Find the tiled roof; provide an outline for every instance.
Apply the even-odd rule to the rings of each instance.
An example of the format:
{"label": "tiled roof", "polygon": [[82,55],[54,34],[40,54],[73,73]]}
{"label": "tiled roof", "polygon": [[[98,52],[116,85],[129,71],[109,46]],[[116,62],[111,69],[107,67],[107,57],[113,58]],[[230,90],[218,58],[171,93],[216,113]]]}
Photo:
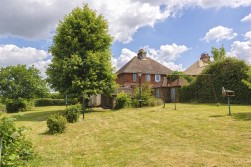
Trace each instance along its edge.
{"label": "tiled roof", "polygon": [[136,73],[140,71],[143,73],[148,74],[169,74],[173,71],[163,65],[148,57],[147,57],[144,59],[140,59],[140,58],[135,56],[134,58],[133,58],[126,64],[120,69],[117,72],[117,74],[126,73]]}
{"label": "tiled roof", "polygon": [[200,58],[201,59],[197,61],[184,71],[185,74],[190,75],[198,75],[202,73],[202,72],[205,68],[207,66],[210,64],[210,56],[206,53],[202,53]]}
{"label": "tiled roof", "polygon": [[201,60],[199,60],[193,64],[183,72],[188,75],[198,75],[202,73],[202,72],[205,68],[205,67],[209,65],[210,64]]}

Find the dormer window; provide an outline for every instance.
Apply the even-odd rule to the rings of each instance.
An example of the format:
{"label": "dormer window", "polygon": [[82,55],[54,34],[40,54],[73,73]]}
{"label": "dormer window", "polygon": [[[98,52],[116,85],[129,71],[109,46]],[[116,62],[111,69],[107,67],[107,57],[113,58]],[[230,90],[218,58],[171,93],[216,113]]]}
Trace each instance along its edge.
{"label": "dormer window", "polygon": [[156,75],[155,76],[155,82],[160,82],[161,78],[162,77],[158,74]]}

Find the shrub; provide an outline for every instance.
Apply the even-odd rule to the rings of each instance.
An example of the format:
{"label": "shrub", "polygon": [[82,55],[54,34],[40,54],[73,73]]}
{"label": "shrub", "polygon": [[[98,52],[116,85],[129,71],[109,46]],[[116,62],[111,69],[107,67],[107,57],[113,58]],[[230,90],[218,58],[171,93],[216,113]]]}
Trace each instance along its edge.
{"label": "shrub", "polygon": [[151,97],[147,102],[145,105],[148,106],[159,106],[163,104],[163,103],[162,99],[158,98]]}
{"label": "shrub", "polygon": [[33,153],[32,149],[32,145],[30,141],[26,139],[23,133],[22,132],[26,129],[23,127],[16,128],[15,124],[14,123],[15,118],[9,118],[3,117],[5,118],[0,119],[0,136],[3,140],[2,151],[2,161],[0,166],[24,166],[24,162],[32,158]]}
{"label": "shrub", "polygon": [[131,106],[131,99],[129,95],[128,95],[123,91],[117,94],[115,109],[119,109],[129,107]]}
{"label": "shrub", "polygon": [[6,106],[0,103],[0,115],[2,112],[6,112],[5,111]]}
{"label": "shrub", "polygon": [[38,106],[64,106],[65,104],[65,100],[63,99],[56,99],[46,98],[40,98],[42,99],[37,99],[35,100],[35,104],[36,108]]}
{"label": "shrub", "polygon": [[19,99],[10,99],[6,100],[6,108],[7,112],[11,113],[16,112],[23,111],[27,110],[28,104],[27,100],[26,100],[22,98],[17,98]]}
{"label": "shrub", "polygon": [[78,118],[79,120],[80,113],[78,108],[73,106],[74,107],[71,107],[67,109],[66,110],[64,114],[66,118],[67,122],[72,123],[77,122]]}
{"label": "shrub", "polygon": [[65,117],[59,114],[55,114],[50,116],[49,117],[47,120],[47,126],[49,129],[49,133],[53,134],[58,133],[63,133],[65,131],[66,127],[66,125],[67,121]]}
{"label": "shrub", "polygon": [[143,100],[142,101],[142,106],[155,106],[160,104],[158,103],[163,104],[163,101],[162,103],[160,98],[160,100],[158,100],[152,96],[152,91],[149,83],[147,82],[145,82],[142,86],[142,91],[140,96],[139,87],[136,87],[134,90],[135,98],[134,98],[132,103],[134,107],[139,107],[139,99]]}

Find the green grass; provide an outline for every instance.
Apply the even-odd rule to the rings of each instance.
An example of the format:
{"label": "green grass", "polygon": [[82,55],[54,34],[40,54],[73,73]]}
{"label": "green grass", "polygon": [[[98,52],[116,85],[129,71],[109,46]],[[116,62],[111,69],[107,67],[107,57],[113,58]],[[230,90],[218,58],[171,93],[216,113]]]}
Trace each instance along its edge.
{"label": "green grass", "polygon": [[231,107],[232,112],[232,116],[228,116],[228,110],[227,106],[219,106],[207,104],[177,104],[177,110],[174,110],[174,104],[166,104],[166,108],[159,107],[117,110],[116,111],[96,109],[92,112],[85,115],[85,120],[80,119],[77,123],[71,124],[67,124],[67,130],[64,134],[51,135],[47,134],[46,120],[49,115],[56,112],[61,112],[65,107],[40,107],[35,109],[35,111],[23,112],[22,115],[18,114],[13,114],[9,115],[17,118],[17,124],[32,128],[26,133],[33,143],[36,154],[36,158],[28,163],[27,166],[51,167],[55,166],[66,167],[74,166],[78,167],[85,166],[148,166],[251,166],[251,106],[239,106],[235,105]]}

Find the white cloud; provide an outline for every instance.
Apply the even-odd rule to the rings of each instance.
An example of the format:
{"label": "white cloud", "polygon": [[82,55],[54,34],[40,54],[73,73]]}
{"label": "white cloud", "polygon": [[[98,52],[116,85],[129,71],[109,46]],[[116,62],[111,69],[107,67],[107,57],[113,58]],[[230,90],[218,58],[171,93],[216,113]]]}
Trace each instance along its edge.
{"label": "white cloud", "polygon": [[113,58],[113,63],[114,67],[116,64],[116,68],[117,70],[119,69],[132,59],[134,56],[138,56],[136,55],[138,54],[126,48],[125,48],[123,49],[122,50],[120,56],[117,58]]}
{"label": "white cloud", "polygon": [[182,64],[176,64],[173,62],[164,62],[163,65],[174,71],[183,71],[186,69],[184,69]]}
{"label": "white cloud", "polygon": [[43,77],[45,77],[45,66],[47,66],[50,62],[50,60],[47,60],[51,57],[50,56],[46,51],[42,50],[38,50],[34,48],[29,47],[25,48],[20,48],[14,45],[0,45],[0,67],[4,67],[12,65],[25,64],[28,66],[33,65],[40,70]]}
{"label": "white cloud", "polygon": [[247,32],[244,36],[246,40],[251,40],[251,31]]}
{"label": "white cloud", "polygon": [[43,78],[47,78],[46,72],[46,68],[47,68],[50,63],[51,65],[51,60],[49,59],[50,60],[39,61],[32,64],[30,65],[32,65],[39,70],[40,70],[41,75]]}
{"label": "white cloud", "polygon": [[236,37],[238,34],[233,31],[233,29],[221,26],[216,26],[218,27],[215,27],[209,30],[203,38],[202,40],[207,41],[205,42],[209,42],[215,40],[217,41],[215,42],[218,42],[224,40],[230,40]]}
{"label": "white cloud", "polygon": [[[251,65],[251,39],[250,37],[248,41],[234,41],[232,45],[231,46],[231,50],[230,54],[239,58],[243,60],[244,60]],[[246,34],[250,35],[250,32],[246,33]]]}
{"label": "white cloud", "polygon": [[185,45],[178,45],[174,43],[171,45],[161,45],[159,50],[151,49],[153,48],[145,47],[145,49],[149,52],[149,56],[156,60],[160,62],[168,62],[176,60],[181,54],[189,50]]}
{"label": "white cloud", "polygon": [[72,1],[66,0],[1,0],[0,11],[0,36],[6,36],[19,37],[27,39],[34,39],[32,40],[50,38],[52,32],[54,32],[57,24],[67,14],[74,8],[83,5],[83,3],[88,3],[90,7],[96,10],[100,14],[101,14],[108,20],[110,33],[114,37],[114,41],[125,42],[129,42],[133,40],[134,33],[141,28],[147,26],[154,27],[155,24],[164,20],[171,16],[175,16],[176,13],[182,12],[183,9],[195,7],[206,8],[217,8],[228,7],[233,8],[251,6],[251,0],[218,0],[217,2],[209,0],[181,0],[177,1],[173,0],[117,0],[83,0],[76,0]]}
{"label": "white cloud", "polygon": [[10,36],[17,37],[34,40],[39,39],[45,39],[50,37],[52,31],[55,31],[56,26],[60,19],[63,19],[64,15],[68,13],[75,7],[82,3],[80,0],[71,1],[67,0],[8,0],[1,0],[0,11],[0,36]]}
{"label": "white cloud", "polygon": [[241,19],[241,22],[244,22],[251,21],[251,12],[250,14]]}
{"label": "white cloud", "polygon": [[164,65],[172,70],[176,70],[179,71],[183,70],[182,64],[177,65],[172,62],[174,61],[184,53],[190,49],[187,46],[183,45],[178,45],[174,43],[171,45],[161,45],[159,50],[156,50],[147,46],[145,48],[149,55],[148,56],[160,63]]}
{"label": "white cloud", "polygon": [[169,12],[167,10],[161,11],[159,4],[153,4],[136,1],[130,0],[111,0],[105,1],[101,0],[97,0],[93,1],[89,0],[86,2],[88,2],[92,8],[96,9],[98,12],[103,14],[107,19],[109,23],[110,27],[110,32],[116,42],[117,41],[127,43],[133,40],[132,36],[139,28],[147,26],[153,27],[157,21],[162,21],[169,16]]}
{"label": "white cloud", "polygon": [[[189,50],[185,45],[181,45],[174,44],[170,45],[161,45],[159,50],[154,49],[149,47],[150,46],[145,46],[144,48],[147,52],[147,56],[160,63],[173,70],[177,70],[180,71],[184,70],[182,66],[182,64],[177,65],[172,61],[174,61],[182,54]],[[117,71],[119,69],[132,59],[132,58],[138,54],[128,49],[124,48],[125,49],[122,49],[121,55],[117,58],[113,58],[113,65],[116,66]]]}

